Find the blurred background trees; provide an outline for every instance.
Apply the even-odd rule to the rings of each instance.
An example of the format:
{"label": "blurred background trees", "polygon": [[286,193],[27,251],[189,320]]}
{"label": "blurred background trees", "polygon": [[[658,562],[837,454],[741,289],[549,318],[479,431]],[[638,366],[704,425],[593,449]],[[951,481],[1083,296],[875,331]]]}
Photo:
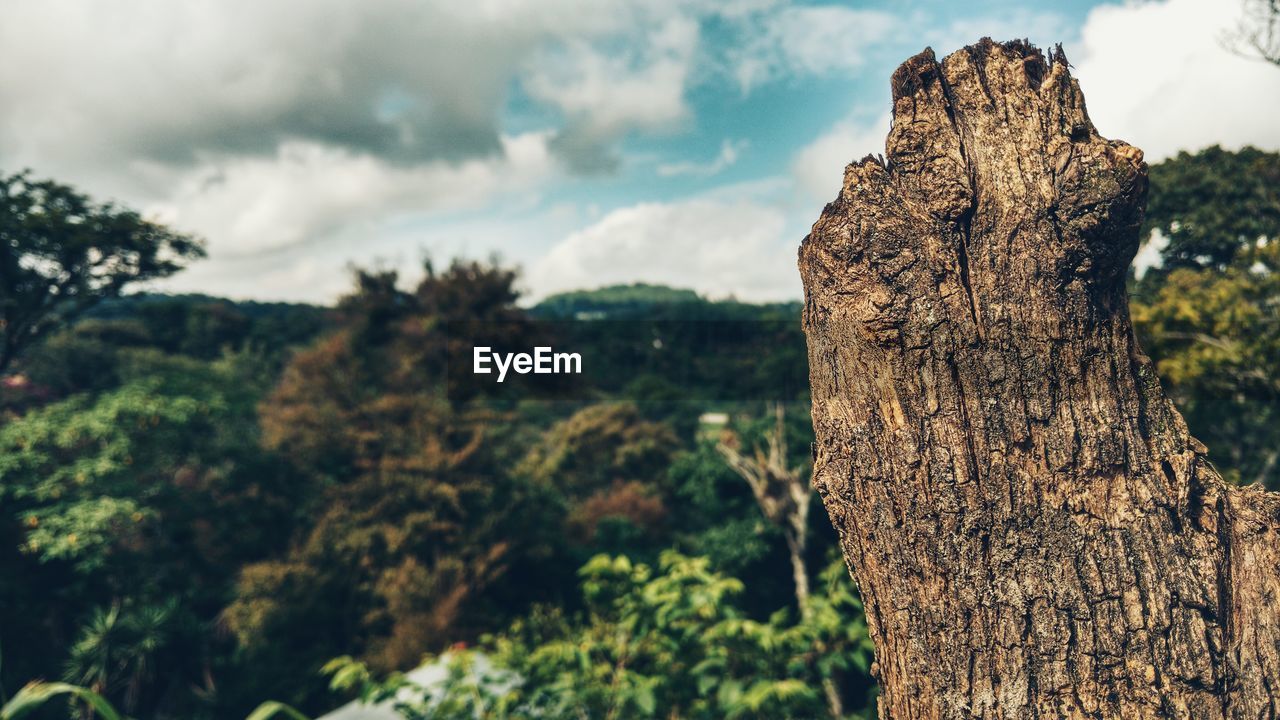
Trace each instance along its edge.
{"label": "blurred background trees", "polygon": [[1210,459],[1232,481],[1280,488],[1277,460],[1280,437],[1280,281],[1280,155],[1247,148],[1234,152],[1212,147],[1195,154],[1184,153],[1152,167],[1149,210],[1144,231],[1158,248],[1161,265],[1150,268],[1133,283],[1132,314],[1142,348],[1155,360],[1163,382],[1185,416],[1193,434],[1210,448]]}
{"label": "blurred background trees", "polygon": [[396,698],[399,712],[406,718],[428,717],[443,720],[555,717],[601,717],[762,718],[826,716],[829,710],[818,687],[841,670],[868,671],[872,649],[855,592],[842,560],[835,556],[822,574],[820,589],[797,622],[784,609],[763,620],[751,619],[738,602],[746,587],[742,581],[711,569],[709,561],[666,551],[655,566],[634,563],[625,556],[598,555],[579,570],[584,612],[570,619],[555,608],[539,608],[501,634],[482,639],[482,652],[454,649],[439,659],[450,669],[443,681],[426,687],[399,673],[379,678],[358,661],[345,657],[328,665],[335,689],[353,691],[370,703]]}
{"label": "blurred background trees", "polygon": [[197,240],[141,218],[137,213],[94,201],[70,187],[50,180],[37,180],[25,172],[0,178],[0,310],[0,373],[28,346],[103,299],[118,296],[128,285],[174,274],[188,261],[203,256],[203,248]]}
{"label": "blurred background trees", "polygon": [[[413,284],[389,272],[357,271],[351,292],[332,308],[120,292],[132,282],[173,272],[200,253],[194,241],[63,188],[15,176],[5,179],[0,228],[6,252],[0,283],[13,357],[0,380],[0,699],[34,678],[63,679],[100,692],[132,717],[237,718],[270,697],[319,713],[353,694],[382,697],[426,656],[450,665],[451,679],[405,717],[520,717],[574,705],[619,717],[770,717],[830,715],[832,687],[845,717],[874,712],[869,650],[854,589],[836,555],[834,533],[824,513],[771,512],[741,472],[777,464],[790,479],[806,480],[810,444],[805,353],[796,304],[748,305],[650,285],[568,293],[522,308],[513,271],[493,262],[427,266]],[[1132,310],[1139,338],[1215,464],[1237,482],[1279,487],[1280,341],[1280,156],[1259,151],[1212,148],[1153,165],[1146,232],[1161,261],[1132,279]],[[448,368],[462,337],[530,347],[553,333],[555,343],[605,360],[604,370],[556,393],[502,392]],[[95,263],[114,252],[119,273],[104,281]],[[344,655],[326,679],[320,667]],[[797,597],[798,576],[812,587]]]}
{"label": "blurred background trees", "polygon": [[1241,17],[1234,29],[1226,34],[1222,41],[1228,49],[1248,57],[1253,57],[1280,66],[1280,0],[1243,0]]}

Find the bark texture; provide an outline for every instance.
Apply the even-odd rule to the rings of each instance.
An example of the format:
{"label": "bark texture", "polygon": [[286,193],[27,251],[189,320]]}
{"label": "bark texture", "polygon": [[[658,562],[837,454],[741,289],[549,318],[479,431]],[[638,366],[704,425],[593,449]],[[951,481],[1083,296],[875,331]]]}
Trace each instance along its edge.
{"label": "bark texture", "polygon": [[929,50],[909,60],[893,76],[894,119],[884,160],[870,157],[848,166],[840,196],[826,207],[800,251],[816,433],[814,482],[842,538],[843,550],[865,598],[885,718],[1271,718],[1280,710],[1280,500],[1259,490],[1226,486],[1168,399],[1131,330],[1123,279],[1136,250],[1147,182],[1141,151],[1097,135],[1060,49],[1046,57],[1028,44],[981,41],[938,62]]}

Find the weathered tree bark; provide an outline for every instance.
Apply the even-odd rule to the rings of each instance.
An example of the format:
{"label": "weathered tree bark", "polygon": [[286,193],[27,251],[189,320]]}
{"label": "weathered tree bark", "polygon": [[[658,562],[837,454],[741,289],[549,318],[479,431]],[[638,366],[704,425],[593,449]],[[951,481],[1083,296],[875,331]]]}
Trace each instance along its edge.
{"label": "weathered tree bark", "polygon": [[1266,718],[1280,713],[1280,499],[1255,489],[1226,486],[1163,392],[1131,329],[1123,280],[1137,246],[1147,181],[1140,150],[1098,136],[1060,50],[1046,58],[1027,44],[984,41],[937,62],[929,50],[907,61],[893,76],[894,120],[884,161],[869,157],[848,167],[840,197],[827,206],[800,250],[816,434],[814,483],[840,533],[843,550],[865,597],[885,718]]}

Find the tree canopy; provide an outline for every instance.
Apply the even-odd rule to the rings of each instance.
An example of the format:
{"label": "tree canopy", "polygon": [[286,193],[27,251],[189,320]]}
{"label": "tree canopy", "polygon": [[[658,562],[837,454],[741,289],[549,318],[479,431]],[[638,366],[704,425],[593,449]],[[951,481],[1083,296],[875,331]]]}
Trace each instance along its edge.
{"label": "tree canopy", "polygon": [[1256,247],[1280,236],[1280,165],[1275,154],[1247,146],[1236,153],[1214,145],[1196,153],[1181,152],[1176,156],[1150,167],[1151,190],[1142,235],[1146,239],[1152,231],[1159,232],[1169,242],[1161,251],[1161,269],[1155,273],[1183,268],[1223,270],[1233,263],[1250,265]]}
{"label": "tree canopy", "polygon": [[37,180],[24,172],[0,178],[0,306],[0,372],[4,371],[25,347],[105,298],[116,296],[129,285],[174,274],[188,261],[204,256],[202,245],[194,238],[143,218],[135,212],[107,203],[98,203],[73,188],[50,180]]}
{"label": "tree canopy", "polygon": [[1135,283],[1131,314],[1144,349],[1156,360],[1157,368],[1192,430],[1209,448],[1210,456],[1230,480],[1280,487],[1280,469],[1277,464],[1280,433],[1276,421],[1280,416],[1280,270],[1280,154],[1245,148],[1236,153],[1213,147],[1194,154],[1183,153],[1151,168],[1151,201],[1146,224],[1169,239],[1160,254],[1161,263]]}

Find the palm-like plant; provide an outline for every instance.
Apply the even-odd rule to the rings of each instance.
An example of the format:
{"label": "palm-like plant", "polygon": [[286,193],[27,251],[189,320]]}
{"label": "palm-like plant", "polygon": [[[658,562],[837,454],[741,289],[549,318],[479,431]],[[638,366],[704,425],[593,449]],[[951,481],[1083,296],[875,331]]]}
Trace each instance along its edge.
{"label": "palm-like plant", "polygon": [[[123,608],[118,602],[109,607],[96,610],[72,647],[66,669],[65,679],[99,694],[109,694],[123,689],[122,700],[126,713],[136,709],[140,693],[155,664],[155,658],[168,642],[176,605],[171,601],[162,605],[151,605],[134,608]],[[92,710],[86,705],[81,716],[91,718]]]}

